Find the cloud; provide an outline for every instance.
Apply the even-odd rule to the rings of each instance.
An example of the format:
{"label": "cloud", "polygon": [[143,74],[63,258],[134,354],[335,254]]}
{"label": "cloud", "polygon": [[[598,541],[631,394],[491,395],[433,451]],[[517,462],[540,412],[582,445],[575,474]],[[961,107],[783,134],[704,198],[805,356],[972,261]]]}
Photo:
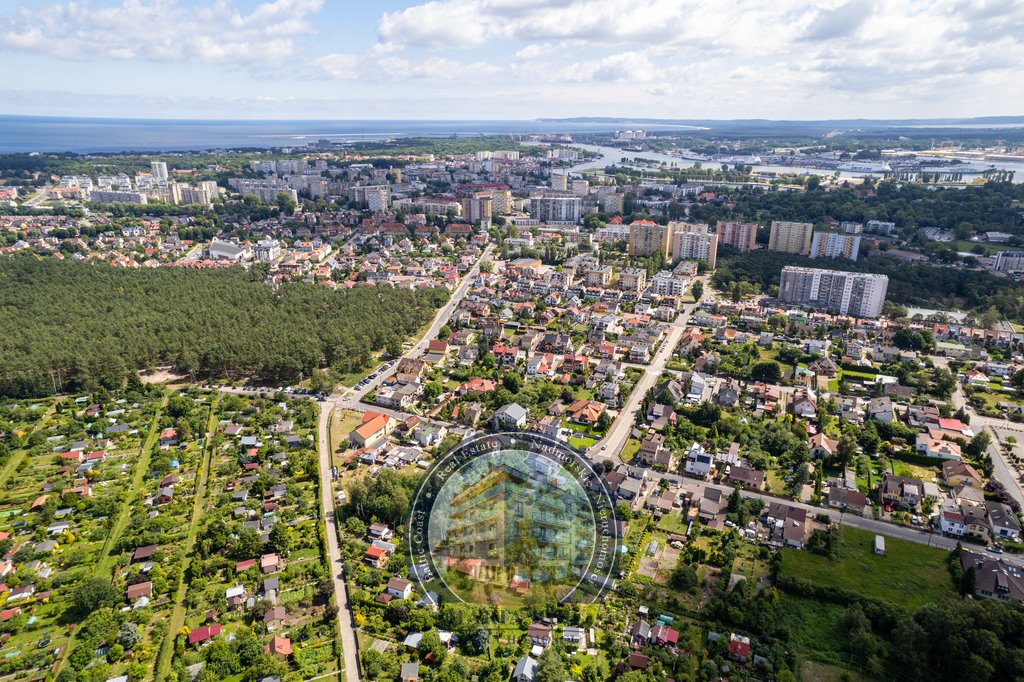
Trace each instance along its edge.
{"label": "cloud", "polygon": [[569,81],[588,82],[592,81],[613,82],[646,82],[655,80],[661,77],[661,72],[644,54],[637,52],[628,52],[613,55],[592,61],[575,63],[566,69],[562,74],[562,78]]}
{"label": "cloud", "polygon": [[309,18],[321,9],[324,0],[276,0],[258,3],[248,14],[237,9],[231,0],[218,0],[189,7],[176,0],[123,0],[114,5],[91,2],[70,2],[40,6],[23,5],[12,11],[0,14],[0,51],[26,52],[71,61],[106,60],[211,64],[231,67],[274,64],[295,54],[295,38],[316,32]]}

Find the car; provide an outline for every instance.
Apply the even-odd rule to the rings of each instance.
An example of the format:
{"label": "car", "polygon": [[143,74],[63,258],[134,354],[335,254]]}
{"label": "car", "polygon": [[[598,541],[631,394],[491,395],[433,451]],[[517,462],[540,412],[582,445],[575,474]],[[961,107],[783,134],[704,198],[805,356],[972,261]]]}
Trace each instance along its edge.
{"label": "car", "polygon": [[997,545],[993,545],[988,547],[987,550],[988,551],[995,554],[1001,554],[1003,553],[1003,549]]}
{"label": "car", "polygon": [[601,449],[602,451],[607,449],[607,444],[605,444],[601,446]]}

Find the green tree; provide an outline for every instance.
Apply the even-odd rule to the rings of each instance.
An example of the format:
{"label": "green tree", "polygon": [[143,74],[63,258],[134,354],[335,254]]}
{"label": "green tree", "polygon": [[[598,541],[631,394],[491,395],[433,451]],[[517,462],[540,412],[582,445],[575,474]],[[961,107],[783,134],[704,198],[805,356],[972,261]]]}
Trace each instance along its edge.
{"label": "green tree", "polygon": [[691,294],[695,301],[700,301],[703,295],[704,291],[704,283],[700,280],[695,280],[691,286]]}

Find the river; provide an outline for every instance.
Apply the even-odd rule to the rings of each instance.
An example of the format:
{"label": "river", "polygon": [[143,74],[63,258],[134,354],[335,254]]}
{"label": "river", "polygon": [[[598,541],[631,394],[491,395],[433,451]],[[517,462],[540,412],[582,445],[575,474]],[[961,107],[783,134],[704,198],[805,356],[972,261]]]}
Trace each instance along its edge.
{"label": "river", "polygon": [[[690,168],[699,162],[661,153],[628,151],[612,147],[584,144],[574,144],[571,146],[602,155],[598,159],[582,162],[571,167],[569,172],[580,172],[597,169],[602,169],[610,165],[621,163],[622,159],[640,159],[664,163],[680,168]],[[804,175],[813,174],[825,177],[832,177],[836,171],[796,166],[752,165],[755,171]],[[997,162],[996,166],[1001,169],[1015,171],[1014,183],[1024,182],[1024,162],[1018,163]],[[840,178],[855,181],[867,176],[880,179],[884,174],[874,173],[840,171]],[[702,162],[704,166],[716,168],[721,164],[717,162]]]}

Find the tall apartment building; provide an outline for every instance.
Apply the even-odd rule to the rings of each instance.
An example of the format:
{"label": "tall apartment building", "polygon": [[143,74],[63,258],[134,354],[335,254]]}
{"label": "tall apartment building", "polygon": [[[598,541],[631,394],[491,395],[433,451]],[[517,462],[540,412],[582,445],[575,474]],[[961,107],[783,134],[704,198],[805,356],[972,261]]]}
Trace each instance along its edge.
{"label": "tall apartment building", "polygon": [[999,272],[1020,272],[1024,271],[1024,251],[1004,251],[997,253],[995,260],[995,270]]}
{"label": "tall apartment building", "polygon": [[665,270],[655,274],[651,281],[651,293],[659,295],[684,296],[689,282],[689,278],[679,274]]}
{"label": "tall apartment building", "polygon": [[878,317],[881,313],[887,290],[888,277],[884,275],[817,269],[792,266],[785,266],[782,271],[778,298],[783,302],[803,307],[812,307],[829,313],[868,318]]}
{"label": "tall apartment building", "polygon": [[648,220],[635,220],[630,225],[628,251],[629,255],[644,256],[650,256],[660,250],[664,256],[668,258],[671,234],[668,226],[660,225]]}
{"label": "tall apartment building", "polygon": [[568,222],[575,223],[579,221],[582,207],[582,198],[573,196],[546,196],[544,197],[532,197],[530,200],[529,215],[543,222]]}
{"label": "tall apartment building", "polygon": [[571,185],[571,190],[574,195],[584,197],[589,194],[590,182],[584,179],[573,179]]}
{"label": "tall apartment building", "polygon": [[870,231],[888,234],[895,230],[896,226],[894,222],[881,221],[877,220],[869,220],[867,223],[866,228]]}
{"label": "tall apartment building", "polygon": [[168,170],[166,162],[154,161],[151,164],[151,174],[154,180],[161,181],[168,181]]}
{"label": "tall apartment building", "polygon": [[493,202],[492,195],[488,192],[480,192],[461,199],[462,211],[463,218],[469,223],[486,222],[492,218],[493,210]]}
{"label": "tall apartment building", "polygon": [[89,194],[89,200],[93,203],[133,203],[144,204],[148,203],[148,197],[143,193],[131,191],[111,190],[92,190]]}
{"label": "tall apartment building", "polygon": [[786,221],[772,221],[768,250],[801,255],[809,255],[813,233],[813,224],[805,223]]}
{"label": "tall apartment building", "polygon": [[596,193],[601,209],[607,214],[611,215],[617,213],[621,213],[624,207],[624,194],[620,193],[615,185],[603,185],[596,188]]}
{"label": "tall apartment building", "polygon": [[742,252],[750,251],[756,248],[757,224],[732,221],[719,221],[716,228],[719,243],[733,247]]}
{"label": "tall apartment building", "polygon": [[844,258],[857,261],[861,236],[857,234],[848,234],[818,231],[813,234],[810,253],[810,258]]}
{"label": "tall apartment building", "polygon": [[704,260],[710,269],[715,269],[716,265],[719,235],[710,233],[707,224],[671,222],[669,226],[671,233],[669,253],[671,259],[694,260]]}
{"label": "tall apartment building", "polygon": [[550,177],[550,184],[553,189],[559,191],[566,191],[568,187],[568,177],[566,174],[558,173],[552,173]]}

